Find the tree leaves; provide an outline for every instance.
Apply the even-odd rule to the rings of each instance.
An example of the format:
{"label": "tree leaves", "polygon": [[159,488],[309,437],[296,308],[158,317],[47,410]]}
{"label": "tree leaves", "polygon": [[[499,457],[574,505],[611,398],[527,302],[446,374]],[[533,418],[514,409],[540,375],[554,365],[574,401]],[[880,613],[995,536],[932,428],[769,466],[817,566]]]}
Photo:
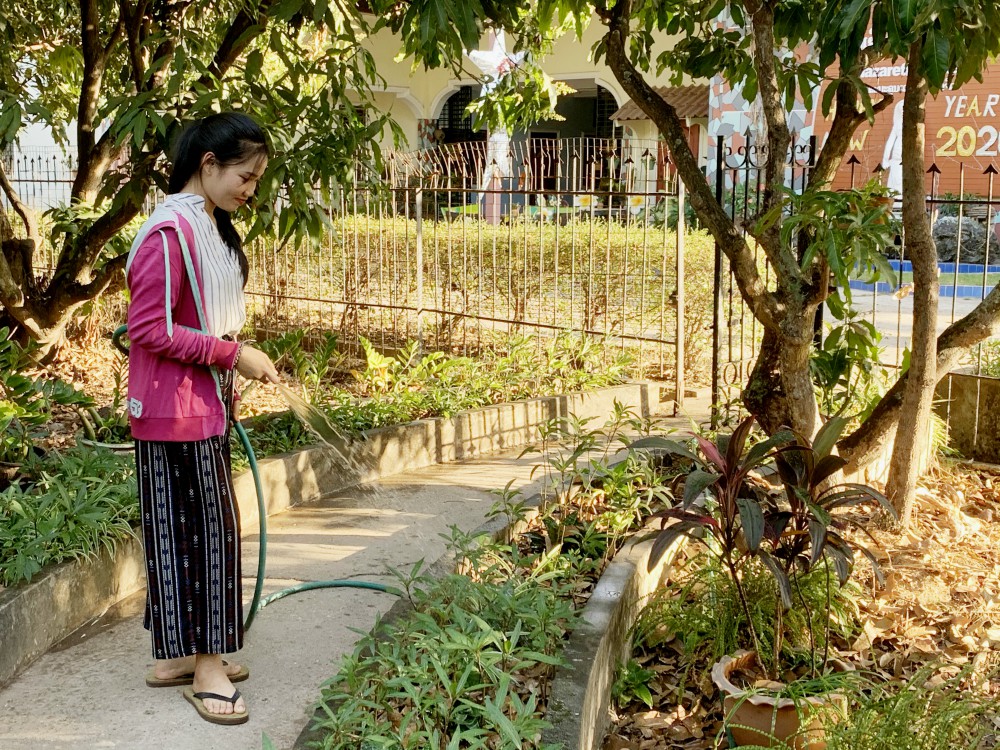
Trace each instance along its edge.
{"label": "tree leaves", "polygon": [[941,29],[931,26],[926,33],[921,52],[923,71],[926,77],[929,91],[933,93],[940,91],[952,66],[952,47],[951,42]]}

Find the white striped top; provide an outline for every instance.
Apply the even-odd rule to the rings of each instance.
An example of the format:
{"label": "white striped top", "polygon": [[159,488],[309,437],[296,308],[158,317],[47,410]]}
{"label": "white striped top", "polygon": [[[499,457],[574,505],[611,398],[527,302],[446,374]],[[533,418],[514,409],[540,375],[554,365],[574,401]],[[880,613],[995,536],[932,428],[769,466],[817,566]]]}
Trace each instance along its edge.
{"label": "white striped top", "polygon": [[201,273],[201,284],[209,333],[215,336],[236,335],[242,328],[246,320],[246,313],[242,274],[237,258],[222,238],[214,221],[206,211],[204,197],[189,193],[170,194],[153,214],[140,231],[133,246],[133,255],[149,228],[163,222],[165,212],[182,215],[192,227],[195,241],[191,249]]}

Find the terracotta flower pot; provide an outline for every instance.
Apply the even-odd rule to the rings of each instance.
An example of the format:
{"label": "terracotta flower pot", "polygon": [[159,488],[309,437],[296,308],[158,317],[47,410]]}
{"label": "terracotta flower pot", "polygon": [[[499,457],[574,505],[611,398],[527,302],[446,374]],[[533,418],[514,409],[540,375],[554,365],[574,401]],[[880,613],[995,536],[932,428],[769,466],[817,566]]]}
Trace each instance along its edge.
{"label": "terracotta flower pot", "polygon": [[761,692],[742,689],[731,682],[731,675],[738,670],[749,671],[758,663],[755,652],[740,652],[733,656],[723,657],[713,668],[711,673],[713,681],[722,693],[726,720],[732,735],[738,746],[751,745],[773,747],[780,741],[797,750],[825,750],[826,746],[823,718],[830,711],[836,716],[844,716],[847,708],[846,696],[836,693],[799,699],[781,698]]}

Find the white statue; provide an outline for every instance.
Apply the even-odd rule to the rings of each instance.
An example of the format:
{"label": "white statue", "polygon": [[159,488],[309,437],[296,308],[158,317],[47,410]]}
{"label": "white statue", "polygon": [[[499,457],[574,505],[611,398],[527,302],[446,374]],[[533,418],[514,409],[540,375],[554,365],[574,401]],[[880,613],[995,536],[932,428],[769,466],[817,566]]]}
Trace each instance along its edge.
{"label": "white statue", "polygon": [[903,182],[902,173],[902,149],[903,109],[904,101],[901,100],[894,105],[892,124],[885,143],[881,165],[886,172],[886,186],[898,196],[902,195]]}
{"label": "white statue", "polygon": [[[499,196],[494,193],[488,196],[487,191],[496,191],[502,187],[502,180],[511,176],[509,153],[509,134],[503,125],[489,133],[484,169],[480,181],[479,203],[486,209],[487,198],[493,198],[491,210],[484,210],[482,215],[494,223],[499,220]],[[502,30],[495,34],[493,44],[490,50],[482,51],[464,51],[469,58],[489,79],[482,87],[481,95],[486,96],[495,88],[501,78],[517,66],[524,59],[524,53],[510,54],[505,51],[504,34]]]}

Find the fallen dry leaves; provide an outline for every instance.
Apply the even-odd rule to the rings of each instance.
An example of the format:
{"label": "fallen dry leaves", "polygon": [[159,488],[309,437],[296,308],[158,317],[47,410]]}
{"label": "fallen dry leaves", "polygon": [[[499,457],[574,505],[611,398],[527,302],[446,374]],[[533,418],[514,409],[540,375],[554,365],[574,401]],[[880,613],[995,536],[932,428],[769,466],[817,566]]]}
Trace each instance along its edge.
{"label": "fallen dry leaves", "polygon": [[[913,523],[907,533],[870,528],[881,549],[877,551],[887,580],[885,588],[879,590],[868,562],[860,563],[856,575],[864,592],[860,602],[862,629],[855,641],[836,651],[836,656],[890,680],[908,680],[922,665],[940,664],[931,681],[943,681],[969,665],[985,678],[968,687],[996,692],[997,685],[985,677],[998,666],[997,650],[1000,645],[1000,468],[953,464],[937,467],[920,481]],[[668,641],[656,653],[636,657],[642,666],[657,673],[649,686],[654,698],[654,710],[635,703],[613,717],[613,725],[604,750],[717,750],[728,746],[724,739],[716,745],[722,718],[717,691],[707,677],[708,664],[702,674],[689,675],[682,699],[677,699],[681,678],[680,656]]]}

